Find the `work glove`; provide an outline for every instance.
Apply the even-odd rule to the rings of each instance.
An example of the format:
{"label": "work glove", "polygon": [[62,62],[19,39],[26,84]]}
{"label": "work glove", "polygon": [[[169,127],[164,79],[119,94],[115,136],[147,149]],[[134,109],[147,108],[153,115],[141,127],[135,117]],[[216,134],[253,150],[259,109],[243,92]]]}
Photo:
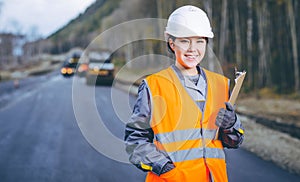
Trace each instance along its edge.
{"label": "work glove", "polygon": [[230,128],[235,124],[236,120],[236,114],[233,107],[229,102],[225,102],[226,108],[227,109],[221,108],[219,111],[216,120],[215,124],[221,128],[225,129],[229,129]]}

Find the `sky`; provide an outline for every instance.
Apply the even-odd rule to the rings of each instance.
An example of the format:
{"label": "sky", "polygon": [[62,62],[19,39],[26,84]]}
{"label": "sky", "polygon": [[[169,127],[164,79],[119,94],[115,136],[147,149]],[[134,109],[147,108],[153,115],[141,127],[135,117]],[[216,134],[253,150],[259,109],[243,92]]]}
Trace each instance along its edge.
{"label": "sky", "polygon": [[46,37],[50,35],[73,19],[77,17],[79,14],[84,12],[86,8],[97,0],[0,0],[0,33],[10,33],[8,32],[17,33],[21,33],[30,36],[34,36],[37,38],[42,38]]}

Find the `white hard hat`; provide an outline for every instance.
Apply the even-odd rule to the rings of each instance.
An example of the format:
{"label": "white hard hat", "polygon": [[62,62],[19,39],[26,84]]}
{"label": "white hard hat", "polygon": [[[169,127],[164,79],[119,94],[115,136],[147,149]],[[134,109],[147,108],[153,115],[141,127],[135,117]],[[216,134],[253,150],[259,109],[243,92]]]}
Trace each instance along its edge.
{"label": "white hard hat", "polygon": [[205,12],[199,8],[194,6],[188,5],[179,8],[174,11],[169,17],[166,28],[165,33],[171,35],[175,37],[189,37],[198,36],[212,38],[214,37],[209,20]]}

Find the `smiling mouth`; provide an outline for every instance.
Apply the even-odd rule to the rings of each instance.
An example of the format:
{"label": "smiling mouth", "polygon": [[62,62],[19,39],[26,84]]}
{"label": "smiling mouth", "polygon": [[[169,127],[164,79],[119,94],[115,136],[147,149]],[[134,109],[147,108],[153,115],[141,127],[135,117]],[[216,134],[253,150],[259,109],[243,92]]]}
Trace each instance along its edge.
{"label": "smiling mouth", "polygon": [[198,56],[199,55],[185,55],[186,58],[192,60],[196,59]]}

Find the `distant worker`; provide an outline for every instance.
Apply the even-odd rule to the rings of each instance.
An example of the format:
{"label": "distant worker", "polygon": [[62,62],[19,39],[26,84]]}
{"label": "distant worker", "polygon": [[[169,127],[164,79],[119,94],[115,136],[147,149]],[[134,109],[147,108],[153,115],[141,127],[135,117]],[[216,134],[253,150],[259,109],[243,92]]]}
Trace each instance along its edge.
{"label": "distant worker", "polygon": [[[197,182],[224,182],[228,181],[224,151],[223,148],[238,148],[242,142],[244,130],[236,114],[233,106],[229,104],[229,79],[223,76],[205,69],[199,66],[205,54],[209,38],[213,38],[213,34],[208,17],[205,12],[196,7],[188,5],[179,8],[170,15],[165,32],[168,48],[175,56],[175,64],[159,72],[149,76],[140,84],[138,95],[130,120],[126,126],[125,138],[126,148],[130,162],[140,169],[149,172],[145,181],[154,182]],[[216,134],[219,127],[219,135]]]}

